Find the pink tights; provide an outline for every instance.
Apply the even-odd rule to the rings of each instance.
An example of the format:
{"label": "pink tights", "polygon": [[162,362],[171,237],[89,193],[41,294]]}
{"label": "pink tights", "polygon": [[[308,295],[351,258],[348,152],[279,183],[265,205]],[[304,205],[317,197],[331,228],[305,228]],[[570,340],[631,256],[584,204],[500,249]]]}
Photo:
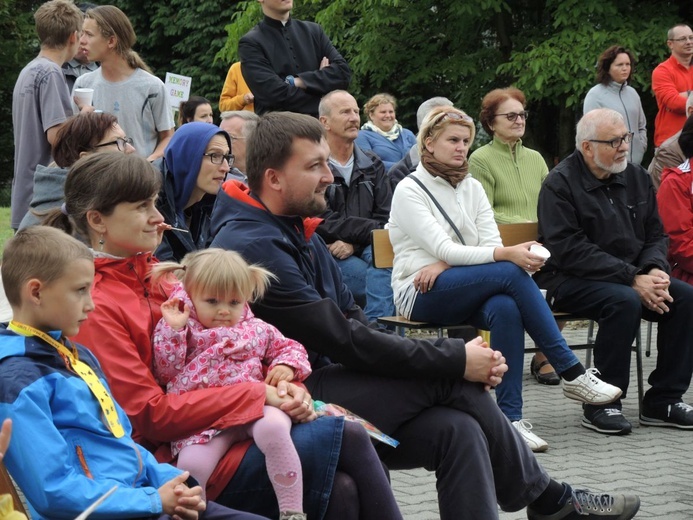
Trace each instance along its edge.
{"label": "pink tights", "polygon": [[299,458],[290,436],[291,420],[287,414],[275,407],[263,406],[264,416],[251,424],[236,427],[223,431],[204,444],[195,444],[184,447],[179,453],[177,466],[181,469],[188,470],[205,490],[207,482],[216,465],[233,443],[252,437],[258,447],[265,455],[267,470],[277,498],[280,512],[288,511],[303,512],[303,476]]}

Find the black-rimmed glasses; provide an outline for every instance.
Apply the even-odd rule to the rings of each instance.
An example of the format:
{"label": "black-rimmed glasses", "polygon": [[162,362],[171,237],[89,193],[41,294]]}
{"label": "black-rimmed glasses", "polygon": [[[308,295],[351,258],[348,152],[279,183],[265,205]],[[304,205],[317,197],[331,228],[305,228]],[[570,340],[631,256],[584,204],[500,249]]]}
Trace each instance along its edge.
{"label": "black-rimmed glasses", "polygon": [[204,153],[203,156],[209,157],[212,164],[221,165],[223,162],[223,160],[226,160],[229,166],[232,166],[234,161],[234,154],[224,154],[215,152],[213,153]]}
{"label": "black-rimmed glasses", "polygon": [[527,121],[529,115],[529,111],[524,111],[518,113],[514,112],[497,114],[496,113],[494,117],[505,116],[509,122],[514,122],[516,121],[518,117],[520,117],[525,121]]}
{"label": "black-rimmed glasses", "polygon": [[633,132],[628,132],[622,136],[615,138],[611,140],[604,140],[590,139],[587,141],[599,143],[608,144],[613,148],[616,149],[620,147],[622,143],[631,144],[634,134]]}
{"label": "black-rimmed glasses", "polygon": [[94,148],[116,145],[118,150],[122,152],[126,152],[126,145],[133,146],[133,139],[129,137],[118,137],[113,141],[96,145]]}

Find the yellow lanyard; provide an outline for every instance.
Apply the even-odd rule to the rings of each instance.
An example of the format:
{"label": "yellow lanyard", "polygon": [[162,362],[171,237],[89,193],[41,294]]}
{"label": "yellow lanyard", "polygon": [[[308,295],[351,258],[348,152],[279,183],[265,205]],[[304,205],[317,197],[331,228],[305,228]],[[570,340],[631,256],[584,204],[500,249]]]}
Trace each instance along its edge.
{"label": "yellow lanyard", "polygon": [[116,438],[124,437],[125,433],[123,427],[119,420],[114,402],[110,394],[100,380],[89,366],[78,359],[78,354],[76,349],[70,350],[64,345],[47,334],[30,326],[13,320],[9,323],[8,328],[21,335],[26,336],[36,336],[55,348],[68,366],[70,368],[84,380],[99,403],[102,410],[108,427]]}

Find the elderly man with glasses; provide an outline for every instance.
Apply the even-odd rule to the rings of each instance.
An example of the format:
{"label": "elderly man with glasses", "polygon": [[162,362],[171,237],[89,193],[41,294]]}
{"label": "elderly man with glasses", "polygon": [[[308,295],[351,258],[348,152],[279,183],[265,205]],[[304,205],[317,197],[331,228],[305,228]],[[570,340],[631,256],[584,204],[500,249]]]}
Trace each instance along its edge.
{"label": "elderly man with glasses", "polygon": [[693,67],[691,67],[691,61],[693,57],[693,31],[688,25],[680,24],[669,29],[667,36],[667,44],[671,52],[671,56],[655,68],[652,75],[652,87],[659,110],[655,120],[654,144],[657,148],[668,138],[681,130],[686,120],[686,101],[689,95],[693,90]]}
{"label": "elderly man with glasses", "polygon": [[603,434],[622,435],[630,433],[631,425],[621,412],[621,400],[625,397],[629,382],[631,353],[630,349],[642,319],[659,322],[657,343],[658,353],[656,368],[649,377],[650,388],[644,396],[639,424],[693,430],[693,408],[681,400],[688,388],[693,370],[693,331],[690,322],[693,311],[693,287],[670,277],[667,259],[667,239],[658,213],[655,194],[650,177],[642,167],[626,161],[633,134],[628,132],[621,114],[609,109],[596,109],[587,113],[577,124],[576,150],[550,172],[540,191],[538,207],[539,240],[552,254],[543,269],[533,277],[539,286],[548,290],[548,300],[555,310],[579,314],[598,322],[599,328],[594,346],[595,365],[603,380],[624,390],[621,399],[604,406],[584,405],[583,426]]}

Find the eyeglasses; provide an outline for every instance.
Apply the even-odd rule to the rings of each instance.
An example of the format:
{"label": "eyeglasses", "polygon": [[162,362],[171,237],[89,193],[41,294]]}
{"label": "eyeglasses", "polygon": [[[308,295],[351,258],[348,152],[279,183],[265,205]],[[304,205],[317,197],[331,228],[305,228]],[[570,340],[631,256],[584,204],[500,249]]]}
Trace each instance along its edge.
{"label": "eyeglasses", "polygon": [[689,35],[691,36],[686,36],[678,38],[673,39],[669,39],[669,41],[673,41],[681,43],[686,42],[693,42],[693,35]]}
{"label": "eyeglasses", "polygon": [[509,122],[515,122],[519,116],[520,117],[526,122],[529,115],[529,111],[524,111],[519,113],[512,112],[508,113],[497,114],[493,117],[505,116]]}
{"label": "eyeglasses", "polygon": [[615,138],[611,140],[602,140],[590,139],[587,141],[608,144],[615,149],[620,147],[622,143],[630,144],[632,140],[635,133],[629,132],[622,136]]}
{"label": "eyeglasses", "polygon": [[94,148],[116,145],[118,150],[125,153],[126,145],[133,146],[133,139],[129,137],[117,137],[116,140],[109,142],[96,145]]}
{"label": "eyeglasses", "polygon": [[221,165],[225,159],[230,167],[232,166],[234,161],[234,154],[224,154],[215,152],[213,153],[204,153],[203,156],[209,157],[212,164]]}

